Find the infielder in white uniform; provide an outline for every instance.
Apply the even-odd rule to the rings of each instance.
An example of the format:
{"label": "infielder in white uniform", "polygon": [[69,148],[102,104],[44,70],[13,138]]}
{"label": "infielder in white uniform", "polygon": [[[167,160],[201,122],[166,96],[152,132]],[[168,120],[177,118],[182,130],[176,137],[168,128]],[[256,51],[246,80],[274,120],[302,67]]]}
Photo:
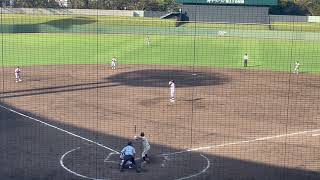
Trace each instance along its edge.
{"label": "infielder in white uniform", "polygon": [[147,36],[146,38],[146,42],[147,46],[150,46],[151,42],[150,36]]}
{"label": "infielder in white uniform", "polygon": [[134,136],[135,140],[141,140],[142,142],[143,151],[142,152],[142,157],[143,161],[148,162],[149,162],[148,153],[148,152],[150,149],[150,145],[147,138],[145,136],[144,132],[142,132],[141,131],[140,136]]}
{"label": "infielder in white uniform", "polygon": [[172,81],[169,81],[170,91],[170,100],[171,102],[175,102],[175,84],[174,80],[170,80]]}
{"label": "infielder in white uniform", "polygon": [[294,73],[298,74],[299,73],[299,69],[301,64],[298,62],[300,61],[296,61],[294,67]]}
{"label": "infielder in white uniform", "polygon": [[111,67],[112,69],[116,69],[117,64],[117,60],[114,56],[111,61]]}
{"label": "infielder in white uniform", "polygon": [[15,70],[15,76],[16,82],[21,82],[22,81],[21,78],[20,73],[21,75],[21,68],[20,70],[19,65]]}

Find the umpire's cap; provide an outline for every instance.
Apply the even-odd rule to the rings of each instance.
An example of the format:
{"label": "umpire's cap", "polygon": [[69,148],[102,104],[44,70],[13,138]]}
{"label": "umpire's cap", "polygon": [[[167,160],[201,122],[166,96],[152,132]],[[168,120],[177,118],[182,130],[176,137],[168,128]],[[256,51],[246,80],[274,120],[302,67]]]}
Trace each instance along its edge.
{"label": "umpire's cap", "polygon": [[132,142],[130,141],[126,144],[132,146]]}

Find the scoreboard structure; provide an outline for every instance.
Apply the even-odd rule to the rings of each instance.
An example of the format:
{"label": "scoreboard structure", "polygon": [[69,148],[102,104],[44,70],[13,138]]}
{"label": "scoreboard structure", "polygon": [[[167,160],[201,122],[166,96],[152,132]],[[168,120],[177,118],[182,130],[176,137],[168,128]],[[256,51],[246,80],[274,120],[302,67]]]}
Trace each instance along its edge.
{"label": "scoreboard structure", "polygon": [[278,5],[278,0],[176,0],[177,3],[186,4],[196,4],[213,5],[238,5],[255,6],[271,6]]}
{"label": "scoreboard structure", "polygon": [[269,23],[269,10],[270,6],[278,5],[278,0],[176,0],[176,2],[182,4],[182,8],[181,10],[184,17],[190,21],[216,22],[227,23],[260,23],[265,24]]}

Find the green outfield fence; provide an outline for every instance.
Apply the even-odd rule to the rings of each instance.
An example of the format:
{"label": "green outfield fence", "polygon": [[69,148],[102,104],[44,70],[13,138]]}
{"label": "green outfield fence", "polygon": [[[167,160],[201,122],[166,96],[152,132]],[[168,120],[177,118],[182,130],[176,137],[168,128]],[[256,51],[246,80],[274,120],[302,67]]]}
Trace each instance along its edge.
{"label": "green outfield fence", "polygon": [[[46,9],[52,14],[6,13],[1,9],[0,129],[0,179],[153,179],[254,180],[320,180],[320,164],[318,160],[320,150],[320,23],[284,22],[273,22],[268,24],[191,21],[178,21],[174,18],[168,19],[112,15],[99,15],[99,9],[90,9],[97,15],[77,14],[55,14],[54,9]],[[119,172],[119,153],[129,140],[135,148],[139,174],[132,168]],[[150,162],[142,163],[141,155],[144,149],[139,135],[141,131],[145,133],[151,146],[149,153]],[[171,98],[169,80],[175,80],[175,96]],[[245,53],[249,57],[247,66],[243,65]],[[117,59],[115,69],[111,67],[113,58]],[[14,74],[17,67],[21,69],[21,74]],[[5,12],[11,12],[10,6]]]}

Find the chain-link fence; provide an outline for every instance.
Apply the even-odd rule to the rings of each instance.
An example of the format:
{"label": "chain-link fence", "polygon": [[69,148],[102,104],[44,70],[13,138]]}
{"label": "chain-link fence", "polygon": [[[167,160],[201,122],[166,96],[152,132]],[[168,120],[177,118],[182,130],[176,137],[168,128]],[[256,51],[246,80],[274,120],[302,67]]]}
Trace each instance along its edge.
{"label": "chain-link fence", "polygon": [[[111,15],[102,10],[81,10],[82,14],[69,9],[45,9],[51,14],[27,13],[12,13],[13,9],[1,9],[1,50],[0,121],[1,165],[0,176],[4,179],[182,179],[243,180],[315,180],[320,178],[320,165],[318,161],[320,144],[320,78],[320,24],[299,22],[273,22],[269,24],[248,24],[204,22],[199,20],[178,22],[174,19],[135,17],[140,13],[132,11],[130,16],[119,16],[130,12],[120,11]],[[128,164],[122,173],[120,155],[128,141],[132,141],[135,152],[136,166]],[[127,147],[124,154],[131,155],[131,150]]]}

